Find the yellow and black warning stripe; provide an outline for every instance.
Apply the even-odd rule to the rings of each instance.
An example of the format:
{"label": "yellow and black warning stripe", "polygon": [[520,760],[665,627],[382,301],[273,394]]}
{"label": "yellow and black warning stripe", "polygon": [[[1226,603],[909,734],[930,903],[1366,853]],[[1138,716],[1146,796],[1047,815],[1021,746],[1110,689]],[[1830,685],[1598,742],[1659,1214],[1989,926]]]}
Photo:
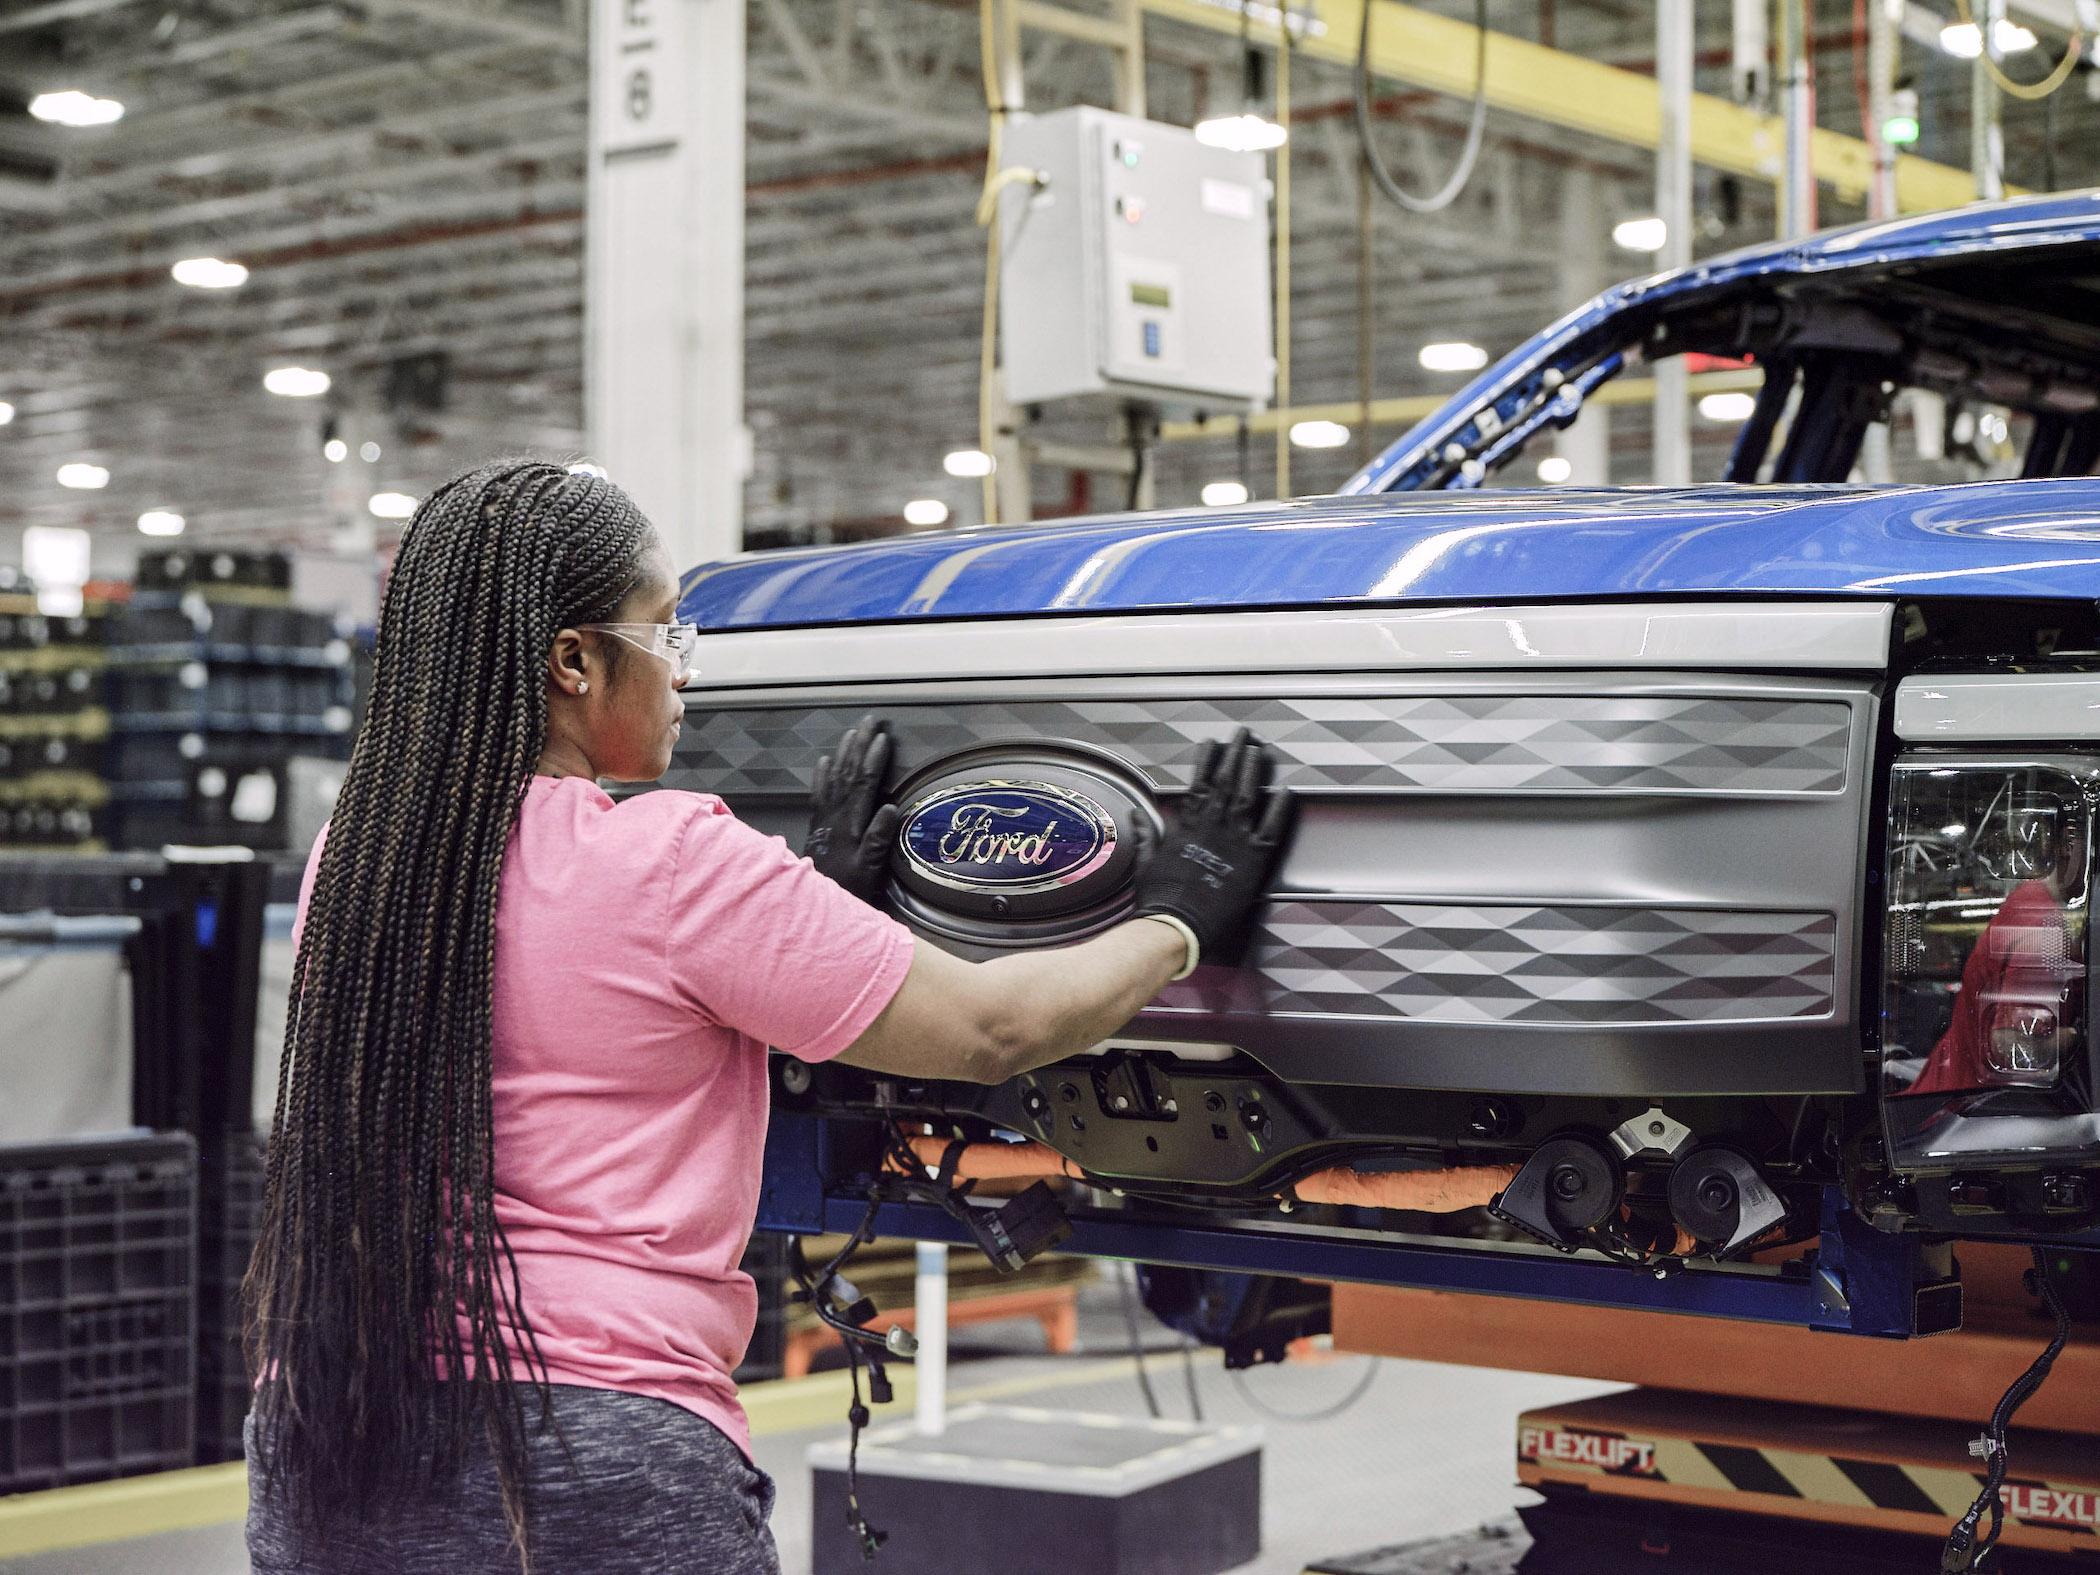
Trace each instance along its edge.
{"label": "yellow and black warning stripe", "polygon": [[[1626,1498],[1938,1535],[1971,1505],[1985,1481],[1958,1430],[1901,1418],[1635,1391],[1524,1415],[1518,1425],[1518,1476],[1527,1487],[1583,1490]],[[2014,1472],[2005,1485],[2008,1545],[2100,1555],[2100,1447],[2094,1440],[2053,1437],[2033,1445],[2035,1473]]]}

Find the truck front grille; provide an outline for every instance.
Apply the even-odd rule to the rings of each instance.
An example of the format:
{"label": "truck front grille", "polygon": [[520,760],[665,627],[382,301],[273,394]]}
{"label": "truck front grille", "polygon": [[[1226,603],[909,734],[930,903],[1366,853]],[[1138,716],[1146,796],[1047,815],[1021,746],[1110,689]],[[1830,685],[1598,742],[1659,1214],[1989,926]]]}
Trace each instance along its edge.
{"label": "truck front grille", "polygon": [[1135,1033],[1237,1045],[1288,1081],[1616,1095],[1850,1092],[1862,1084],[1857,967],[1871,744],[1879,692],[1869,680],[1656,672],[1469,673],[924,680],[695,694],[668,785],[722,794],[745,819],[800,845],[815,762],[870,710],[892,725],[899,779],[980,750],[992,775],[1004,744],[1112,756],[1171,813],[1202,743],[1248,725],[1275,746],[1280,780],[1304,796],[1297,837],[1238,967],[1208,967],[1148,1008]]}

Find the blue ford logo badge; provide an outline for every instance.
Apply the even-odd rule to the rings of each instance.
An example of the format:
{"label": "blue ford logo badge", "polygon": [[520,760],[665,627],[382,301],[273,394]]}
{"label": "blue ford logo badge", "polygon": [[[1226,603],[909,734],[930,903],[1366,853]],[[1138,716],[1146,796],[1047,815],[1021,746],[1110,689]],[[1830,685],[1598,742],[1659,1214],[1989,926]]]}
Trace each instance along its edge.
{"label": "blue ford logo badge", "polygon": [[1054,890],[1078,882],[1109,862],[1117,850],[1116,821],[1109,811],[1083,793],[1042,780],[984,780],[942,787],[913,803],[903,817],[898,841],[908,866],[923,879],[948,889],[1017,895]]}

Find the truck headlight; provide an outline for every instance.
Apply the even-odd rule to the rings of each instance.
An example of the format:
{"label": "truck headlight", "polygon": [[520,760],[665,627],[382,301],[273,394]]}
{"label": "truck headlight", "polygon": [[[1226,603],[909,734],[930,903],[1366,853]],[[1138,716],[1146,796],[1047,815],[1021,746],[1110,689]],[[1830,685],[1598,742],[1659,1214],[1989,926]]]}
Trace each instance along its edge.
{"label": "truck headlight", "polygon": [[2096,805],[2100,805],[2100,757],[2063,754],[2020,759],[1917,755],[1897,762],[1891,786],[1881,1092],[1892,1161],[1898,1168],[1931,1169],[2068,1159],[2089,1164],[2100,1157],[2100,1118],[2094,1114],[2095,1062],[2086,1009],[2090,981],[2089,898]]}

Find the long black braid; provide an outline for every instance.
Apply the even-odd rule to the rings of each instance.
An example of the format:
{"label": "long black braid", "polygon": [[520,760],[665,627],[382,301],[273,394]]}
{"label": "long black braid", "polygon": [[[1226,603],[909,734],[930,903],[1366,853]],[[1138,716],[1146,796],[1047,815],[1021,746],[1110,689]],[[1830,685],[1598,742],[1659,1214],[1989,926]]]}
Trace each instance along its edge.
{"label": "long black braid", "polygon": [[536,1395],[543,1422],[552,1398],[509,1248],[494,1213],[491,1014],[495,916],[502,859],[547,735],[546,656],[558,629],[610,618],[639,577],[654,533],[620,489],[589,474],[526,461],[488,465],[435,490],[410,520],[383,600],[371,701],[333,817],[298,948],[259,1243],[244,1288],[248,1362],[264,1379],[255,1396],[258,1429],[271,1443],[261,1492],[281,1492],[310,1527],[454,1478],[476,1436],[488,1440],[514,1536],[525,1550],[527,1394]]}

